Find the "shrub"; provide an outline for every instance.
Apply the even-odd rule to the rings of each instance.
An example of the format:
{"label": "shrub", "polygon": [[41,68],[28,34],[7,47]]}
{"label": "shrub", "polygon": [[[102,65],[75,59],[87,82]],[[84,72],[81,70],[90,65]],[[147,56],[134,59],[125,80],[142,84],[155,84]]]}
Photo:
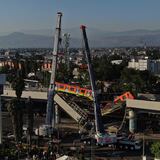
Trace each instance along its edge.
{"label": "shrub", "polygon": [[151,146],[151,153],[154,154],[155,158],[160,158],[160,142],[154,142]]}

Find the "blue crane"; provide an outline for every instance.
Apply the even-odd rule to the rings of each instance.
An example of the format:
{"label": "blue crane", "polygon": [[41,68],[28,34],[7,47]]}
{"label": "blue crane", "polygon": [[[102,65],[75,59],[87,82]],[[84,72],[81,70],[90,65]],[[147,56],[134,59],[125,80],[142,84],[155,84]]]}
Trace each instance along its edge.
{"label": "blue crane", "polygon": [[96,90],[95,78],[91,62],[91,58],[90,49],[88,43],[88,41],[86,31],[86,26],[83,25],[79,28],[81,28],[84,42],[85,48],[85,53],[88,67],[90,80],[91,84],[93,100],[94,109],[95,123],[95,132],[96,130],[95,138],[97,142],[97,144],[103,145],[116,142],[116,135],[111,135],[105,132],[104,127],[102,120],[102,117],[100,108],[100,104],[98,100],[98,96]]}

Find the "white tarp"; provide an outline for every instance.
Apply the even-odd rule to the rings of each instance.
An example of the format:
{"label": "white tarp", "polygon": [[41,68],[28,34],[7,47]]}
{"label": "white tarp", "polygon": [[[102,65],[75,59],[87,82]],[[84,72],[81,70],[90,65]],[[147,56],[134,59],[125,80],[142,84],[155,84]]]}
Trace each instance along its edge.
{"label": "white tarp", "polygon": [[63,156],[56,159],[57,160],[66,160],[70,157],[65,155]]}

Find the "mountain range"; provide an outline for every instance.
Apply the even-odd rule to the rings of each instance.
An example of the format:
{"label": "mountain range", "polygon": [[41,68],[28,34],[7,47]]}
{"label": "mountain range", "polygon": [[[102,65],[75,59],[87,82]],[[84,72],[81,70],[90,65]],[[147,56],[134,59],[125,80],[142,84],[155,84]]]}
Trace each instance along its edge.
{"label": "mountain range", "polygon": [[[135,30],[120,32],[111,32],[103,31],[96,29],[89,28],[87,31],[90,47],[134,47],[147,45],[148,46],[160,46],[160,30]],[[54,32],[51,30],[46,30],[48,29],[44,30],[24,30],[19,32],[15,32],[7,35],[0,36],[0,48],[52,48],[53,46],[53,38]],[[82,47],[82,36],[79,29],[75,28],[70,28],[72,29],[66,29],[62,30],[64,34],[65,33],[70,33],[71,37],[70,42],[70,46],[73,47]]]}

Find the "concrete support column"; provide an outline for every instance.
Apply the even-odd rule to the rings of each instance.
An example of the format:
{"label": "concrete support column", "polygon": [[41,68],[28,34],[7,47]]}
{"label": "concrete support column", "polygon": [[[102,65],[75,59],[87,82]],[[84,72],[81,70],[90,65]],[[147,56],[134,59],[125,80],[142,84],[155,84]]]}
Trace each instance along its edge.
{"label": "concrete support column", "polygon": [[59,108],[57,104],[55,104],[55,124],[59,124],[60,122],[60,113]]}
{"label": "concrete support column", "polygon": [[133,133],[136,131],[137,124],[136,123],[136,114],[134,110],[130,110],[129,113],[129,130],[132,134]]}

